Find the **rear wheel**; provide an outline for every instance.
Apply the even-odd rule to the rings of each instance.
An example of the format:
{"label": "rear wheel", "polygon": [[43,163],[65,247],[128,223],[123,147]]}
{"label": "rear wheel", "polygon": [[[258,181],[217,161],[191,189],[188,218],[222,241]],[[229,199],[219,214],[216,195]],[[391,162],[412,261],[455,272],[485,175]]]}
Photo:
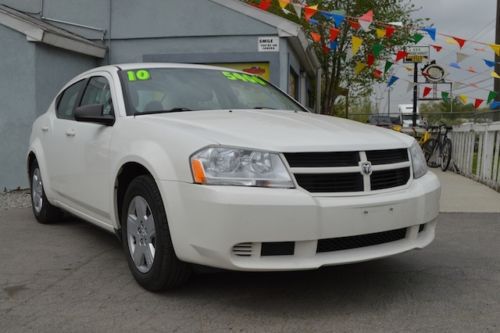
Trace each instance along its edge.
{"label": "rear wheel", "polygon": [[126,253],[129,266],[136,281],[147,290],[154,291],[159,291],[179,286],[188,280],[191,272],[190,266],[177,258],[172,243],[165,211],[160,193],[153,178],[144,174],[136,178],[131,182],[125,194],[122,210],[122,232],[123,246]]}
{"label": "rear wheel", "polygon": [[44,190],[43,183],[39,166],[36,160],[31,163],[30,170],[30,184],[32,203],[32,210],[34,215],[39,223],[46,224],[60,220],[63,216],[62,211],[58,208],[50,204],[47,198]]}
{"label": "rear wheel", "polygon": [[452,152],[452,143],[450,139],[446,138],[443,144],[441,154],[441,170],[446,171],[450,165]]}

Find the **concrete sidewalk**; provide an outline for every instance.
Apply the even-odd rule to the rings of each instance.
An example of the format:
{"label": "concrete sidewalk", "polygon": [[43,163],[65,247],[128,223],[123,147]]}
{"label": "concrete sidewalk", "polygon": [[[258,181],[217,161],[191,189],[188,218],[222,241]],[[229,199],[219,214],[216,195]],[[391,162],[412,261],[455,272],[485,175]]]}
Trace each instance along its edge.
{"label": "concrete sidewalk", "polygon": [[443,172],[439,169],[430,169],[439,177],[442,186],[441,205],[441,212],[456,212],[479,213],[500,213],[500,193],[482,184],[457,174],[449,171]]}

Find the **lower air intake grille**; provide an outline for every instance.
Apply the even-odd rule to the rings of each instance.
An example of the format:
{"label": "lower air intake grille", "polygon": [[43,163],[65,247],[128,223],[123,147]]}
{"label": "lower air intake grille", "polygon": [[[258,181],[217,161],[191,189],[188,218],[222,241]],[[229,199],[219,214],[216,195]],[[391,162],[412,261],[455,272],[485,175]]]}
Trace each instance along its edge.
{"label": "lower air intake grille", "polygon": [[401,229],[355,236],[324,239],[319,240],[317,246],[317,253],[320,253],[336,251],[352,249],[382,244],[404,239],[406,235],[406,227]]}
{"label": "lower air intake grille", "polygon": [[378,190],[402,186],[408,183],[410,176],[410,167],[395,169],[379,171],[374,171],[371,176],[371,190]]}
{"label": "lower air intake grille", "polygon": [[290,255],[294,255],[294,251],[295,243],[293,242],[264,242],[263,244],[262,242],[261,252],[261,256],[275,256]]}
{"label": "lower air intake grille", "polygon": [[338,173],[336,174],[295,174],[295,178],[300,186],[310,192],[315,193],[340,192],[360,192],[364,190],[363,177],[361,173]]}
{"label": "lower air intake grille", "polygon": [[253,243],[240,243],[238,244],[233,246],[233,247],[232,251],[234,255],[242,257],[249,257],[252,255],[253,247]]}

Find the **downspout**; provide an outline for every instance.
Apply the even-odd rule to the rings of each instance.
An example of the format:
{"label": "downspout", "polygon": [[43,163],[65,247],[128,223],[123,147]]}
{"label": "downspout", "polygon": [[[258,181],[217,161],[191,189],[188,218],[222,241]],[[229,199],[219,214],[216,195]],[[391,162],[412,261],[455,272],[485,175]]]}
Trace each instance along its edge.
{"label": "downspout", "polygon": [[108,49],[107,65],[111,64],[112,55],[111,53],[112,49],[111,44],[111,39],[112,21],[112,0],[109,0],[109,24],[107,33]]}

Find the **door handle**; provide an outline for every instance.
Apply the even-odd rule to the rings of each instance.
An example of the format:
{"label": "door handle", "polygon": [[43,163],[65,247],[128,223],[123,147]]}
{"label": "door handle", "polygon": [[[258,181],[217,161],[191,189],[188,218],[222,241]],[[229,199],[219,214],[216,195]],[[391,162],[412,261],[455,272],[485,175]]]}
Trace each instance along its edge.
{"label": "door handle", "polygon": [[44,126],[40,129],[44,132],[48,132],[49,128],[48,126]]}
{"label": "door handle", "polygon": [[66,136],[70,137],[74,137],[76,134],[74,129],[67,129],[65,135],[66,133]]}

